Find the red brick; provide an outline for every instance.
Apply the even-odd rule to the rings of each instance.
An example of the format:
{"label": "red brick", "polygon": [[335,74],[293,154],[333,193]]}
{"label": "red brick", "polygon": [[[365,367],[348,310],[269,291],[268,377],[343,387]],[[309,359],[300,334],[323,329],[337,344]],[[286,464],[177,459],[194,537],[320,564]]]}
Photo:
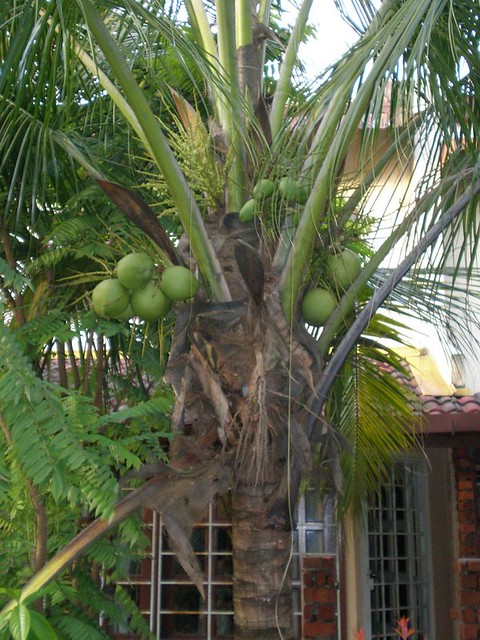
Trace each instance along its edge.
{"label": "red brick", "polygon": [[466,625],[462,625],[460,631],[460,635],[463,640],[478,640],[480,627],[479,625],[470,624]]}
{"label": "red brick", "polygon": [[303,619],[306,621],[312,621],[315,616],[316,618],[316,611],[314,614],[313,608],[311,604],[305,604],[303,607]]}
{"label": "red brick", "polygon": [[457,499],[459,502],[463,501],[467,501],[474,500],[474,492],[472,491],[459,491],[457,495]]}
{"label": "red brick", "polygon": [[302,559],[302,569],[323,569],[329,566],[329,560],[324,558],[318,557],[307,556]]}
{"label": "red brick", "polygon": [[478,588],[478,579],[476,575],[472,574],[462,574],[460,577],[460,583],[462,588],[467,589],[472,589],[474,590]]}
{"label": "red brick", "polygon": [[473,523],[464,522],[460,524],[459,525],[459,531],[463,532],[464,533],[474,533],[476,530],[476,525]]}
{"label": "red brick", "polygon": [[326,585],[330,587],[331,588],[336,588],[337,586],[337,578],[335,573],[331,572],[326,575]]}
{"label": "red brick", "polygon": [[460,523],[463,522],[475,522],[476,520],[476,512],[467,510],[463,510],[458,512],[458,520]]}
{"label": "red brick", "polygon": [[460,595],[461,604],[465,606],[475,606],[480,605],[480,591],[463,591]]}
{"label": "red brick", "polygon": [[474,560],[469,560],[467,564],[469,572],[480,572],[480,559],[476,559]]}
{"label": "red brick", "polygon": [[336,599],[336,594],[335,590],[327,588],[305,588],[303,592],[304,602],[309,603],[335,603]]}
{"label": "red brick", "polygon": [[465,458],[460,458],[455,461],[455,467],[457,468],[464,469],[472,467],[472,462],[469,460]]}
{"label": "red brick", "polygon": [[476,541],[474,533],[467,533],[459,532],[459,539],[462,555],[471,555],[469,556],[475,555],[476,545]]}
{"label": "red brick", "polygon": [[476,611],[473,609],[463,609],[462,612],[462,618],[463,622],[468,623],[477,623],[477,618]]}
{"label": "red brick", "polygon": [[315,572],[316,574],[316,582],[318,586],[326,585],[328,581],[328,578],[329,572],[328,572],[324,570],[319,570]]}
{"label": "red brick", "polygon": [[474,486],[473,480],[469,478],[470,479],[463,479],[458,481],[457,487],[459,491],[466,490],[473,490]]}
{"label": "red brick", "polygon": [[324,622],[330,622],[335,621],[336,613],[336,607],[329,605],[320,605],[318,609],[318,620]]}
{"label": "red brick", "polygon": [[316,586],[316,576],[315,572],[313,572],[307,571],[309,572],[304,572],[302,575],[302,583],[304,586],[311,587]]}
{"label": "red brick", "polygon": [[320,636],[323,638],[328,637],[332,638],[336,638],[336,623],[325,623],[317,622],[315,623],[305,623],[303,626],[303,632],[302,636],[305,638],[316,638]]}

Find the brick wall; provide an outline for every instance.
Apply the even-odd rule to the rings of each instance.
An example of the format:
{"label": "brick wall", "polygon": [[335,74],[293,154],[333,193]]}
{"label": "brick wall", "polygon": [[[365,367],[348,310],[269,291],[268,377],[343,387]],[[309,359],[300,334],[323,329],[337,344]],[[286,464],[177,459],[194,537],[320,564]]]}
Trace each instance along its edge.
{"label": "brick wall", "polygon": [[461,640],[480,640],[480,539],[477,478],[477,470],[480,463],[480,449],[463,447],[453,449],[453,461],[455,472],[455,481],[457,508],[458,538],[458,582],[459,586],[458,605],[458,611],[453,612],[458,619]]}
{"label": "brick wall", "polygon": [[478,529],[478,522],[479,516],[478,512],[477,479],[476,467],[480,462],[480,449],[463,447],[453,449],[453,459],[455,471],[458,523],[458,545],[460,557],[480,557],[480,537]]}
{"label": "brick wall", "polygon": [[302,634],[302,639],[317,640],[337,640],[337,582],[335,557],[331,556],[313,557],[305,556],[302,561],[302,607],[303,611]]}

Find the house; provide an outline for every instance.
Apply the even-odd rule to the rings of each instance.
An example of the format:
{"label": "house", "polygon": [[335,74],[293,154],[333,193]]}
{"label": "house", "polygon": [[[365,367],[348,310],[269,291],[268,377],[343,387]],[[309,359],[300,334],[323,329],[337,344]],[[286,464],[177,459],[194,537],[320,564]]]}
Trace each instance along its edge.
{"label": "house", "polygon": [[[333,498],[320,499],[315,491],[307,491],[300,501],[293,539],[293,590],[296,637],[315,640],[352,640],[359,629],[364,628],[366,638],[386,639],[398,637],[392,629],[399,616],[407,615],[418,634],[412,637],[434,640],[474,640],[480,637],[480,398],[463,390],[454,390],[441,379],[428,352],[409,353],[409,362],[415,374],[412,384],[422,400],[424,452],[398,460],[374,502],[366,507],[363,520],[351,520],[339,529],[336,524]],[[232,638],[233,629],[230,524],[220,501],[211,505],[206,519],[194,528],[193,545],[204,572],[206,597],[204,602],[169,550],[162,528],[161,516],[146,512],[151,543],[149,557],[130,570],[130,578],[124,584],[136,601],[158,639],[167,640],[174,638],[212,640]],[[135,638],[118,628],[113,637],[125,640]]]}
{"label": "house", "polygon": [[461,389],[455,391],[438,379],[430,354],[420,352],[417,356],[416,378],[423,409],[424,455],[400,459],[391,473],[391,480],[382,490],[368,510],[363,535],[358,535],[358,528],[348,531],[342,553],[344,558],[344,577],[349,578],[344,597],[343,621],[339,638],[351,638],[353,629],[363,626],[367,637],[378,638],[398,637],[392,631],[394,620],[400,615],[407,615],[415,628],[424,631],[413,637],[441,640],[480,637],[480,511],[479,506],[480,470],[480,398]]}

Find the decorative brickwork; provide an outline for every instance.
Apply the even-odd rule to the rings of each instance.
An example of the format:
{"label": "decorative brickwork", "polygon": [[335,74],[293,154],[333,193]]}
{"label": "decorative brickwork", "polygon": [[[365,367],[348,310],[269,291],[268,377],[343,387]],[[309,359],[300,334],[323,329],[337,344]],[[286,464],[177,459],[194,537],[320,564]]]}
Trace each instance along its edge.
{"label": "decorative brickwork", "polygon": [[478,471],[480,463],[480,449],[463,447],[453,449],[453,460],[455,471],[458,529],[458,548],[459,552],[458,571],[459,595],[459,610],[458,615],[461,640],[480,640],[480,540],[478,498]]}
{"label": "decorative brickwork", "polygon": [[302,606],[303,610],[302,639],[323,640],[337,640],[337,582],[335,557],[331,556],[313,557],[305,556],[302,562]]}

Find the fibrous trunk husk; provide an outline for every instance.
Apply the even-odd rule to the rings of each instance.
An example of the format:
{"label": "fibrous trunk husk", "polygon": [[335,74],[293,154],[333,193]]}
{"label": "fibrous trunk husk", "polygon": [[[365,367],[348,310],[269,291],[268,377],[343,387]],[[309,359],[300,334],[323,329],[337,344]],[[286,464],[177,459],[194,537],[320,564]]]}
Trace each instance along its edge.
{"label": "fibrous trunk husk", "polygon": [[[176,469],[191,470],[219,459],[231,470],[232,524],[233,537],[235,640],[281,638],[288,640],[292,637],[292,608],[289,569],[291,550],[292,509],[296,496],[291,493],[287,478],[290,464],[304,470],[310,463],[310,448],[301,426],[305,420],[306,401],[313,388],[312,373],[316,366],[315,356],[308,350],[308,338],[300,340],[285,322],[277,295],[271,286],[269,266],[253,246],[245,246],[248,228],[239,244],[239,229],[234,218],[229,215],[223,242],[216,233],[217,249],[234,297],[232,302],[214,304],[195,302],[179,310],[166,376],[177,396],[173,419],[174,436],[169,458]],[[193,515],[187,503],[173,526],[176,532],[185,520],[187,531]],[[193,553],[181,534],[183,556],[192,564]],[[282,504],[282,509],[271,513],[272,504]]]}
{"label": "fibrous trunk husk", "polygon": [[232,496],[232,536],[234,581],[235,640],[255,639],[260,640],[279,639],[288,640],[292,639],[292,600],[290,563],[292,546],[292,531],[288,528],[273,528],[268,515],[268,498],[275,493],[277,482],[266,481],[259,485],[237,483]]}

